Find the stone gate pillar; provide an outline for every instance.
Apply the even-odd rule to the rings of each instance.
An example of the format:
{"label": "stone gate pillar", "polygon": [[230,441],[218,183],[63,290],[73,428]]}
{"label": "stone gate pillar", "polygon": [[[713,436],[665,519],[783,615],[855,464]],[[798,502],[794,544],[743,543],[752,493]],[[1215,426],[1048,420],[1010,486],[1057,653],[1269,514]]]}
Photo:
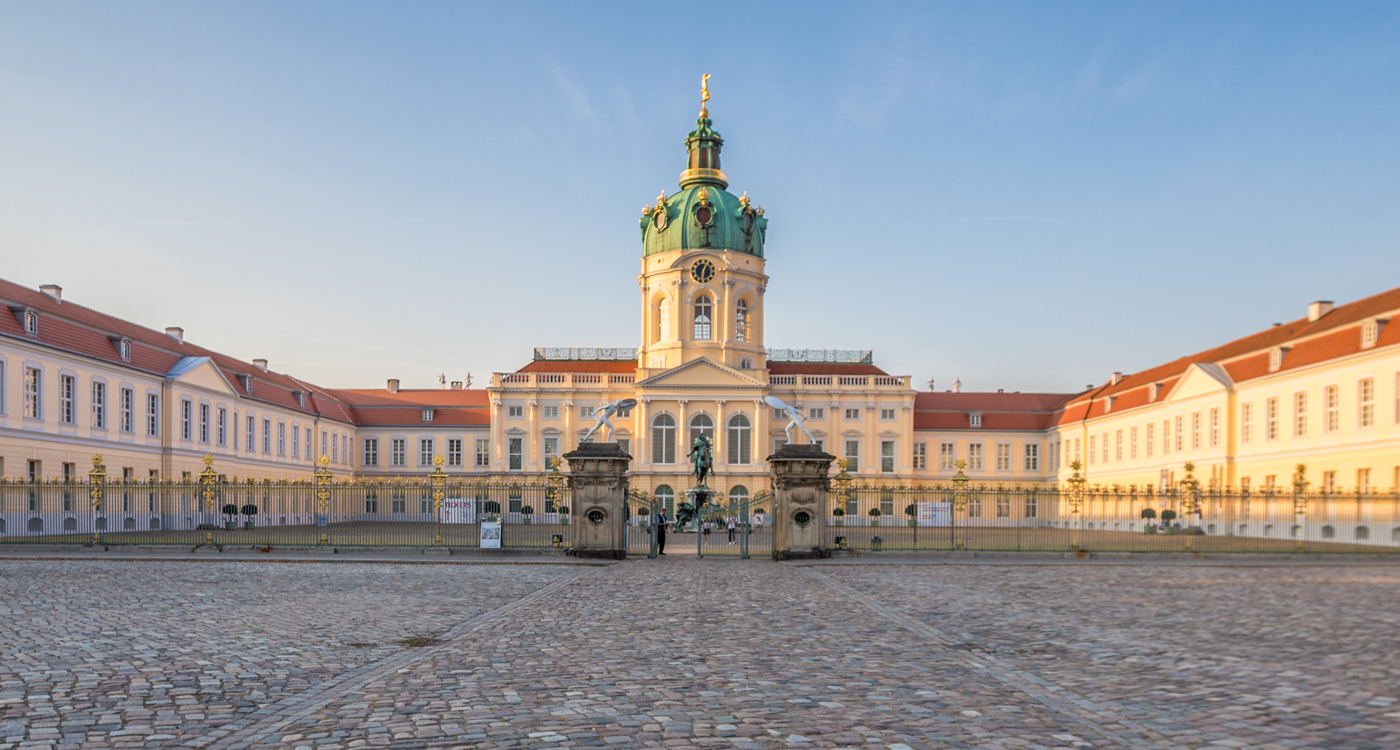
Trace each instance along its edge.
{"label": "stone gate pillar", "polygon": [[774,529],[773,556],[774,560],[825,558],[828,475],[830,465],[835,457],[812,445],[785,444],[767,459],[771,467],[774,504],[772,524]]}
{"label": "stone gate pillar", "polygon": [[626,495],[629,485],[627,473],[631,458],[617,443],[581,443],[577,449],[563,456],[569,463],[569,486],[571,490],[571,555],[580,557],[622,559],[626,557],[626,532],[627,514]]}

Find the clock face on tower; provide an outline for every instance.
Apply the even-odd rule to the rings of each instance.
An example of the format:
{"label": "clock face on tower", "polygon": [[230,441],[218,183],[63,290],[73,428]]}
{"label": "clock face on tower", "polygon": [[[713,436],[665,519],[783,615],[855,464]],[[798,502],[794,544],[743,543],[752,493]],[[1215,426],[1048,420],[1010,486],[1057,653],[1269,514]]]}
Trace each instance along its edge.
{"label": "clock face on tower", "polygon": [[694,280],[699,283],[708,283],[714,279],[716,270],[714,264],[710,261],[706,259],[701,259],[693,264],[691,268],[691,275]]}

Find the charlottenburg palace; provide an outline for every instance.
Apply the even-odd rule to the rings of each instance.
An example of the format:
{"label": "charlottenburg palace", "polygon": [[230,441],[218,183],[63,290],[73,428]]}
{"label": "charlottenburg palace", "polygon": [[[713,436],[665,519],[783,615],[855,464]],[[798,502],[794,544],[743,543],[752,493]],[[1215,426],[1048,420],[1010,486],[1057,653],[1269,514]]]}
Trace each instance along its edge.
{"label": "charlottenburg palace", "polygon": [[704,110],[685,143],[689,157],[675,194],[662,194],[642,212],[638,289],[640,337],[637,347],[534,349],[532,360],[516,371],[495,373],[486,388],[403,389],[392,379],[385,388],[329,389],[274,370],[265,359],[246,362],[194,344],[179,327],[152,330],[66,300],[57,284],[33,289],[0,280],[0,300],[9,310],[0,319],[0,476],[74,478],[100,453],[109,478],[186,478],[201,471],[206,453],[225,477],[309,478],[322,456],[339,477],[425,475],[438,455],[453,474],[540,477],[591,428],[599,405],[631,397],[638,405],[612,418],[616,439],[632,456],[632,486],[667,500],[688,487],[687,448],[701,432],[714,440],[717,488],[735,498],[767,489],[766,457],[783,439],[787,418],[762,402],[770,394],[801,410],[816,439],[862,482],[911,485],[947,481],[960,467],[974,483],[1026,485],[1062,482],[1076,460],[1092,484],[1144,487],[1173,483],[1189,460],[1201,481],[1215,488],[1261,488],[1288,483],[1296,463],[1305,461],[1320,488],[1386,489],[1400,484],[1400,322],[1400,288],[1340,306],[1316,301],[1295,321],[1133,374],[1115,373],[1101,386],[1073,394],[925,391],[877,366],[870,352],[769,348],[764,336],[767,216],[747,195],[734,196],[719,160],[723,141]]}

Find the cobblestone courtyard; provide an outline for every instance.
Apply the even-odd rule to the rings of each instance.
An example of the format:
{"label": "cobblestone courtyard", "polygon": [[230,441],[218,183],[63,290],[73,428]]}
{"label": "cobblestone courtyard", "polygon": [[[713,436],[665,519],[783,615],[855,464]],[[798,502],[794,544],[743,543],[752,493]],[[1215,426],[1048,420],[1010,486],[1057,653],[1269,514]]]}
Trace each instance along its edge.
{"label": "cobblestone courtyard", "polygon": [[324,564],[0,560],[0,748],[196,747],[201,748],[507,747],[932,748],[1150,747],[1396,748],[1400,739],[1400,567],[1390,565],[1262,566],[1188,564],[781,565],[770,562],[666,557],[607,566]]}

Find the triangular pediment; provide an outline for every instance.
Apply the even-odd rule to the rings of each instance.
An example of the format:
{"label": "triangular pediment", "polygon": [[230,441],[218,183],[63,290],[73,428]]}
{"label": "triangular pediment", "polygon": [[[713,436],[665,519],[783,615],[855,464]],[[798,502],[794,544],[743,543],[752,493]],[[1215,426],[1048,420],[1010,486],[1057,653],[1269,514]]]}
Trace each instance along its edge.
{"label": "triangular pediment", "polygon": [[637,383],[638,388],[683,388],[687,389],[736,387],[741,388],[762,388],[764,384],[757,378],[740,371],[720,365],[702,357],[666,371],[657,374]]}
{"label": "triangular pediment", "polygon": [[1213,363],[1193,363],[1187,369],[1166,400],[1175,401],[1218,392],[1230,392],[1234,387],[1233,381],[1223,368]]}
{"label": "triangular pediment", "polygon": [[166,379],[232,396],[238,395],[232,386],[210,357],[183,357],[166,374]]}

